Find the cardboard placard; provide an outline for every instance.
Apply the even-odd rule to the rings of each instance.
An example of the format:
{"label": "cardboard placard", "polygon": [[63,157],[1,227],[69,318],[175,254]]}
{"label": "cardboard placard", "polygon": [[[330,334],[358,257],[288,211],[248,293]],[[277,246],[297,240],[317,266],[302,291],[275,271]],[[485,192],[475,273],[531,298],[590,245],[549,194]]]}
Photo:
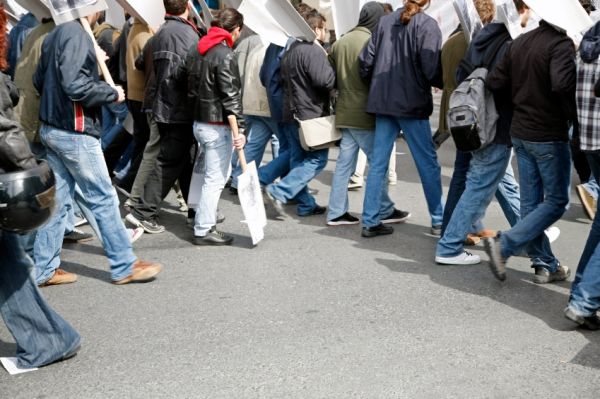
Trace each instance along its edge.
{"label": "cardboard placard", "polygon": [[497,19],[503,23],[507,28],[513,40],[523,33],[523,29],[521,26],[521,21],[520,16],[516,7],[513,0],[497,0]]}
{"label": "cardboard placard", "polygon": [[334,28],[337,37],[340,37],[355,27],[359,20],[361,7],[362,7],[361,3],[365,3],[365,1],[359,0],[332,0],[331,8]]}
{"label": "cardboard placard", "polygon": [[228,7],[238,9],[242,2],[242,0],[225,0],[223,1],[226,7]]}
{"label": "cardboard placard", "polygon": [[31,12],[40,23],[43,19],[52,18],[51,13],[49,9],[44,0],[16,0],[19,5],[25,8]]}
{"label": "cardboard placard", "polygon": [[156,31],[164,21],[165,13],[164,5],[162,0],[116,0],[121,6],[126,11],[133,16],[146,24],[151,28]]}
{"label": "cardboard placard", "polygon": [[483,27],[483,25],[472,0],[453,0],[453,4],[455,11],[458,16],[468,43],[470,43],[474,37]]}
{"label": "cardboard placard", "polygon": [[47,0],[47,1],[52,17],[57,25],[72,21],[77,19],[86,17],[93,14],[108,9],[105,0]]}
{"label": "cardboard placard", "polygon": [[[198,0],[202,10],[202,20],[204,24],[207,28],[209,28],[213,19],[211,11],[207,4],[205,0]],[[195,11],[195,7],[191,4],[190,4],[191,8]]]}
{"label": "cardboard placard", "polygon": [[578,0],[523,0],[541,19],[563,30],[572,38],[579,37],[593,25],[593,21],[581,5]]}
{"label": "cardboard placard", "polygon": [[312,42],[316,39],[316,35],[303,18],[298,14],[293,5],[286,0],[262,0],[265,7],[277,23],[281,25],[288,35],[307,42]]}
{"label": "cardboard placard", "polygon": [[281,47],[285,46],[288,40],[289,36],[285,30],[271,15],[264,5],[263,1],[251,0],[244,0],[238,9],[238,11],[244,15],[244,24],[258,34],[264,42],[272,43]]}
{"label": "cardboard placard", "polygon": [[120,29],[124,26],[125,22],[125,10],[118,4],[116,0],[104,0],[107,2],[108,8],[106,11],[105,22],[118,29]]}

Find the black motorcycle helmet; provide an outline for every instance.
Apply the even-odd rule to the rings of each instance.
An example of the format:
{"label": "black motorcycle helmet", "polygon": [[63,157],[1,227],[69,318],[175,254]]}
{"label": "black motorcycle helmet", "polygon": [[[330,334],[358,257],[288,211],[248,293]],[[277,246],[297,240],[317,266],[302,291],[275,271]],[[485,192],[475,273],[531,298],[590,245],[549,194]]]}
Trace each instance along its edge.
{"label": "black motorcycle helmet", "polygon": [[47,221],[55,210],[55,176],[46,161],[40,161],[37,167],[27,170],[0,174],[0,229],[19,234],[26,233],[36,229]]}

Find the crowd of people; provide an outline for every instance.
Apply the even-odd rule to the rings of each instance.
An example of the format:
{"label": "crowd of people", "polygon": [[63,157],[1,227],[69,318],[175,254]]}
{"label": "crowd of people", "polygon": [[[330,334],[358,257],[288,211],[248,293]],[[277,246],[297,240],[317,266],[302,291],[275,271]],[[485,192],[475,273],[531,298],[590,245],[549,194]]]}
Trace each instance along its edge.
{"label": "crowd of people", "polygon": [[[110,26],[98,12],[85,18],[93,28],[97,45],[79,20],[56,26],[50,18],[12,31],[0,67],[10,74],[0,84],[3,117],[20,125],[34,152],[21,148],[19,156],[1,156],[4,171],[26,169],[23,159],[46,159],[56,178],[56,210],[48,222],[36,231],[20,237],[3,232],[0,295],[2,315],[18,345],[20,366],[33,368],[73,355],[79,346],[79,335],[45,303],[36,287],[76,282],[77,276],[60,268],[62,241],[81,242],[92,237],[76,228],[87,221],[103,244],[114,285],[152,281],[162,269],[162,265],[138,259],[131,246],[144,233],[157,234],[166,231],[159,218],[162,203],[172,190],[178,191],[194,245],[230,245],[234,238],[216,228],[224,218],[217,205],[225,186],[235,196],[241,171],[235,152],[243,151],[247,160],[256,162],[269,217],[285,222],[287,204],[295,204],[298,217],[324,216],[328,227],[362,224],[361,236],[367,238],[394,233],[391,224],[406,222],[411,213],[397,208],[388,192],[397,138],[402,135],[417,166],[431,222],[431,234],[440,238],[434,251],[437,265],[478,264],[482,259],[464,248],[484,241],[492,272],[500,281],[506,279],[506,264],[511,256],[528,256],[534,271],[533,281],[540,284],[566,280],[572,272],[553,254],[550,243],[557,237],[555,226],[569,205],[572,161],[582,180],[577,190],[593,218],[600,167],[600,105],[595,96],[600,94],[600,25],[594,25],[577,46],[565,32],[542,19],[538,27],[513,39],[504,23],[496,21],[494,0],[473,0],[484,27],[469,44],[461,26],[444,42],[438,23],[424,12],[431,0],[407,0],[399,10],[375,1],[364,4],[356,27],[328,44],[326,19],[316,10],[302,3],[296,9],[316,36],[314,43],[290,38],[285,46],[263,44],[262,38],[244,25],[244,16],[231,7],[220,10],[206,30],[193,19],[188,0],[164,0],[165,22],[157,32],[133,16],[121,27]],[[432,90],[443,89],[439,133],[450,133],[446,119],[451,93],[479,67],[487,68],[486,88],[492,93],[498,116],[493,142],[472,152],[457,151],[450,189],[444,204],[440,169],[429,119],[434,109]],[[600,287],[600,220],[596,217],[579,264],[565,316],[589,329],[599,329]],[[330,149],[305,150],[301,145],[299,122],[334,114],[341,139],[327,207],[317,203],[309,183],[326,167]],[[357,159],[362,150],[368,165],[361,218],[349,212],[348,189],[356,188]],[[511,227],[501,233],[483,226],[484,213],[495,195]],[[52,335],[52,343],[26,338],[27,325],[20,321],[29,312],[38,315],[31,323]],[[24,271],[31,263],[23,251],[33,260],[33,283],[25,272],[14,278],[3,277],[18,262]],[[522,0],[514,0],[523,27],[527,25],[531,10]],[[105,57],[115,85],[101,79],[97,64]],[[200,176],[194,203],[188,203],[193,172]],[[233,138],[229,119],[232,115],[243,134]],[[17,86],[21,100],[8,102],[11,85]],[[510,164],[515,155],[521,184],[517,184]],[[264,152],[270,142],[274,159],[263,163]],[[580,0],[589,12],[593,7],[590,1]],[[127,211],[124,223],[121,219],[120,206]],[[17,291],[28,297],[19,303]]]}

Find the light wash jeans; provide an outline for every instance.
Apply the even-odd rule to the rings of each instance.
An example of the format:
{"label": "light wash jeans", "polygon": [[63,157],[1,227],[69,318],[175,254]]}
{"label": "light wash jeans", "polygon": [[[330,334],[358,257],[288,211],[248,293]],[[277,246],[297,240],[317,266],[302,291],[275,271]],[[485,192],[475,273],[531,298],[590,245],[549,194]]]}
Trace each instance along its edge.
{"label": "light wash jeans", "polygon": [[549,241],[544,231],[562,217],[569,203],[571,166],[570,146],[568,142],[532,142],[513,138],[512,141],[516,152],[519,170],[521,191],[521,220],[509,230],[500,234],[501,254],[504,259],[517,254],[524,248],[532,260],[532,267],[544,267],[551,272],[556,272],[559,262],[552,252]]}
{"label": "light wash jeans", "polygon": [[36,271],[36,281],[38,285],[50,279],[60,264],[60,256],[67,215],[66,203],[72,199],[76,183],[80,188],[86,205],[93,214],[99,229],[103,246],[109,261],[112,279],[119,280],[130,275],[136,258],[133,253],[129,234],[121,220],[118,198],[111,182],[98,139],[84,134],[62,130],[43,124],[40,133],[41,140],[47,149],[47,160],[56,177],[56,197],[57,209],[47,224],[38,230],[34,247]]}
{"label": "light wash jeans", "polygon": [[[335,171],[333,177],[331,190],[329,201],[327,220],[330,221],[344,215],[349,210],[348,191],[348,184],[351,176],[356,169],[357,161],[359,150],[362,150],[366,155],[369,165],[372,161],[372,153],[374,138],[374,131],[355,129],[341,128],[342,137]],[[394,210],[394,205],[388,194],[388,185],[386,180],[382,185],[381,204],[379,214],[384,218],[390,215]]]}
{"label": "light wash jeans", "polygon": [[325,168],[328,160],[328,149],[313,151],[305,151],[301,145],[299,135],[299,126],[297,122],[287,123],[282,125],[290,146],[290,172],[276,184],[270,185],[266,188],[272,196],[285,204],[292,199],[298,200],[297,214],[300,216],[308,215],[314,210],[317,205],[314,197],[308,193],[307,185],[313,179]]}
{"label": "light wash jeans", "polygon": [[429,120],[425,119],[411,119],[377,115],[376,120],[376,128],[372,156],[365,192],[365,198],[363,208],[362,224],[366,227],[374,227],[380,224],[380,220],[385,215],[380,215],[381,197],[381,186],[387,182],[387,171],[391,152],[399,132],[402,130],[419,173],[431,219],[432,226],[442,225],[443,209],[441,175],[441,170],[433,142]]}
{"label": "light wash jeans", "polygon": [[474,223],[482,219],[505,173],[510,158],[511,150],[507,145],[491,144],[486,147],[472,153],[472,157],[467,175],[466,188],[462,194],[452,214],[443,236],[438,242],[436,256],[445,257],[453,257],[459,255],[463,252],[464,242]]}
{"label": "light wash jeans", "polygon": [[[569,307],[577,314],[584,317],[593,316],[600,308],[600,207],[599,207],[594,218],[589,235],[578,265],[576,276],[572,285],[569,303]],[[594,153],[588,153],[587,157],[595,180],[600,179],[600,154]]]}
{"label": "light wash jeans", "polygon": [[198,150],[201,154],[194,169],[201,170],[201,190],[196,210],[194,232],[195,236],[205,236],[216,224],[218,202],[226,182],[232,151],[232,135],[231,130],[228,126],[207,124],[195,121],[193,128],[195,137],[198,143]]}
{"label": "light wash jeans", "polygon": [[[247,142],[244,148],[244,154],[248,163],[255,161],[257,169],[260,167],[265,150],[268,143],[277,132],[278,128],[277,123],[274,119],[268,117],[252,116],[244,116],[246,122]],[[241,165],[238,163],[232,173],[232,187],[237,188],[237,180],[242,171]],[[272,157],[277,158],[275,152]],[[279,144],[277,142],[277,149],[279,148]]]}
{"label": "light wash jeans", "polygon": [[25,253],[15,234],[0,231],[0,286],[0,312],[17,345],[17,356],[19,368],[31,368],[43,366],[58,360],[71,353],[80,345],[81,338],[77,332],[59,315],[48,305],[35,284],[31,275],[32,261]]}

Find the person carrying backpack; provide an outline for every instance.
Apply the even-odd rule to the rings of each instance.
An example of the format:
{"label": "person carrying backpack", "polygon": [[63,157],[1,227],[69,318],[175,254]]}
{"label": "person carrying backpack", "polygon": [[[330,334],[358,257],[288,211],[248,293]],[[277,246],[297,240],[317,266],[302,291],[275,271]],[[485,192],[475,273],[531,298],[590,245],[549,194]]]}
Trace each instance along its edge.
{"label": "person carrying backpack", "polygon": [[[479,114],[478,119],[482,133],[472,132],[475,137],[470,139],[464,131],[453,131],[453,120],[448,120],[457,146],[457,161],[464,159],[465,189],[460,196],[458,202],[449,200],[453,207],[448,214],[448,221],[442,237],[437,245],[435,261],[439,264],[448,265],[480,264],[481,258],[464,250],[465,239],[485,213],[504,176],[511,157],[510,127],[512,116],[512,106],[509,91],[502,91],[491,94],[485,87],[485,74],[491,72],[505,53],[511,38],[506,27],[501,23],[488,23],[475,37],[457,71],[457,81],[461,82],[450,102],[449,119],[453,119],[453,113],[461,108],[459,99],[478,103]],[[480,13],[484,23],[492,21],[495,13],[495,6],[493,0],[476,0],[477,9],[487,9],[486,13]],[[470,99],[456,96],[464,87],[471,88],[478,85],[480,90],[469,90]],[[486,115],[494,120],[482,122]],[[489,95],[493,101],[484,103]],[[519,219],[517,214],[513,219]],[[476,76],[482,75],[483,79]]]}

